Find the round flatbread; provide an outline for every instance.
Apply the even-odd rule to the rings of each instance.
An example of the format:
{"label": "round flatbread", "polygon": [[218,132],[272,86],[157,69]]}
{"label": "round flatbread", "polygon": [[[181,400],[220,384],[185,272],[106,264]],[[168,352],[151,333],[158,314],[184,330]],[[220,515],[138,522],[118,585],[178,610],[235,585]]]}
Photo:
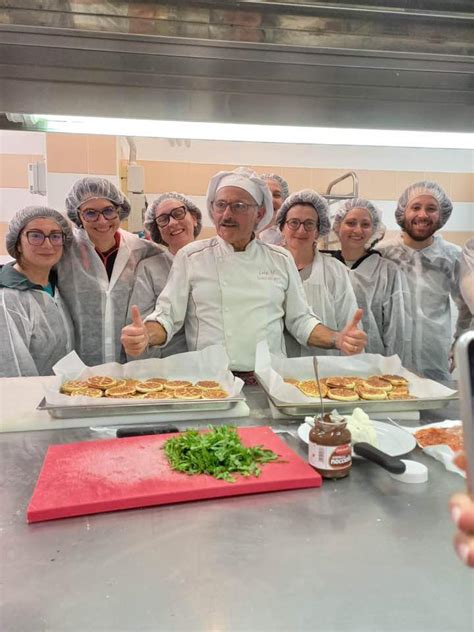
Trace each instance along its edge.
{"label": "round flatbread", "polygon": [[93,388],[89,387],[81,389],[71,392],[71,396],[86,396],[94,398],[101,398],[103,395],[103,391],[100,389]]}
{"label": "round flatbread", "polygon": [[97,376],[92,376],[87,379],[88,386],[91,388],[98,388],[102,390],[106,390],[113,387],[117,385],[118,380],[108,376],[101,376],[95,375]]}
{"label": "round flatbread", "polygon": [[327,392],[328,390],[326,386],[320,382],[320,387],[318,387],[318,383],[314,380],[304,380],[297,383],[297,386],[302,393],[309,397],[327,397]]}
{"label": "round flatbread", "polygon": [[334,388],[328,390],[328,398],[333,400],[344,401],[359,401],[359,395],[354,390],[346,388]]}
{"label": "round flatbread", "polygon": [[105,397],[118,398],[122,398],[125,396],[133,396],[135,392],[135,388],[125,385],[120,386],[116,386],[106,390],[105,393]]}
{"label": "round flatbread", "polygon": [[283,381],[288,384],[295,386],[297,386],[299,381],[293,378],[284,378]]}
{"label": "round flatbread", "polygon": [[74,391],[81,389],[88,388],[88,384],[87,380],[68,380],[62,384],[60,391],[65,394],[70,394]]}
{"label": "round flatbread", "polygon": [[229,397],[229,395],[225,390],[221,389],[209,389],[202,391],[201,395],[202,399],[224,399],[228,397]]}
{"label": "round flatbread", "polygon": [[387,391],[379,388],[372,388],[364,384],[358,386],[356,390],[361,398],[365,400],[383,400],[387,399]]}
{"label": "round flatbread", "polygon": [[220,389],[221,387],[220,383],[214,380],[203,380],[196,382],[194,386],[203,389]]}
{"label": "round flatbread", "polygon": [[192,382],[185,380],[169,380],[164,384],[164,388],[168,389],[169,390],[174,390],[178,388],[191,387],[193,386]]}
{"label": "round flatbread", "polygon": [[[203,393],[203,389],[193,386],[189,387],[176,388],[173,392],[175,399],[189,399],[193,400],[197,399],[201,399]],[[205,390],[211,390],[210,388]]]}
{"label": "round flatbread", "polygon": [[157,383],[165,385],[164,384],[169,381],[165,378],[157,377],[152,377],[154,378],[149,378],[145,380],[142,380],[146,383]]}
{"label": "round flatbread", "polygon": [[399,391],[395,390],[388,393],[388,399],[391,400],[412,400],[417,399],[416,397],[411,395],[406,391]]}
{"label": "round flatbread", "polygon": [[408,386],[408,380],[405,378],[401,376],[394,374],[385,374],[379,377],[382,377],[380,378],[386,380],[391,383],[393,387],[402,386]]}
{"label": "round flatbread", "polygon": [[165,400],[170,400],[174,399],[173,395],[170,391],[163,390],[159,391],[152,391],[141,395],[137,397],[138,399]]}
{"label": "round flatbread", "polygon": [[140,382],[140,380],[131,378],[127,378],[123,380],[125,381],[124,382],[123,386],[133,387],[135,390],[136,385]]}
{"label": "round flatbread", "polygon": [[326,378],[326,386],[330,389],[355,389],[355,382],[353,378],[344,376],[330,376]]}
{"label": "round flatbread", "polygon": [[135,388],[137,392],[143,393],[147,393],[155,391],[162,391],[164,388],[163,384],[158,382],[149,380],[150,381],[136,383]]}
{"label": "round flatbread", "polygon": [[377,376],[372,376],[367,379],[363,385],[363,387],[367,386],[371,388],[379,389],[383,390],[387,392],[391,391],[393,389],[392,385],[389,381]]}

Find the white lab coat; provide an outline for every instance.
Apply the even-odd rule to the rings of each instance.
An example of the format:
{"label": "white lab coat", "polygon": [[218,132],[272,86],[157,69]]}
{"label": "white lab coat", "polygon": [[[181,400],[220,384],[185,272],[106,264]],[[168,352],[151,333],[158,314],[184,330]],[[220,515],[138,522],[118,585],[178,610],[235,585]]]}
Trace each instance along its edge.
{"label": "white lab coat", "polygon": [[474,237],[465,244],[461,254],[460,267],[460,291],[473,317],[474,313]]}
{"label": "white lab coat", "polygon": [[444,240],[441,236],[435,234],[433,244],[420,250],[416,250],[405,245],[400,234],[393,239],[377,244],[377,250],[400,266],[408,282],[411,296],[412,332],[412,363],[414,370],[430,378],[441,381],[450,379],[449,366],[449,355],[453,340],[451,317],[450,295],[459,309],[456,337],[469,326],[470,313],[460,294],[459,285],[461,248]]}
{"label": "white lab coat", "polygon": [[73,228],[74,237],[73,242],[57,265],[58,283],[62,296],[68,307],[74,324],[77,353],[86,364],[90,366],[114,361],[125,362],[126,358],[120,339],[122,328],[126,325],[130,298],[135,281],[136,269],[141,260],[156,254],[158,246],[152,242],[140,238],[120,228],[121,239],[110,282],[103,263],[84,229]]}
{"label": "white lab coat", "polygon": [[265,229],[258,235],[258,239],[266,243],[276,245],[283,245],[283,236],[281,232],[278,227],[275,225]]}
{"label": "white lab coat", "polygon": [[[137,268],[135,281],[130,301],[128,322],[131,322],[130,309],[132,305],[137,305],[143,318],[147,316],[155,310],[156,302],[167,282],[174,257],[167,249],[161,248],[158,253],[140,262]],[[165,347],[151,346],[139,358],[135,357],[129,359],[143,359],[153,357],[164,357],[188,351],[183,327]]]}
{"label": "white lab coat", "polygon": [[232,246],[219,237],[209,239],[188,244],[177,253],[167,284],[157,301],[156,310],[146,319],[159,321],[166,330],[169,341],[185,322],[186,339],[189,350],[198,350],[214,344],[221,344],[226,348],[230,361],[230,369],[245,371],[254,370],[256,344],[266,338],[271,353],[285,355],[285,348],[283,332],[285,326],[300,343],[305,343],[315,326],[321,322],[308,305],[299,275],[291,254],[282,248],[266,244],[256,239],[251,241],[243,252],[235,252]]}
{"label": "white lab coat", "polygon": [[[317,252],[314,257],[309,278],[303,280],[303,285],[308,302],[311,307],[325,325],[339,332],[352,319],[358,306],[346,266],[342,263],[328,254]],[[320,355],[341,355],[340,351],[336,349],[326,349],[298,344],[289,333],[285,331],[285,339],[287,351],[289,357]]]}

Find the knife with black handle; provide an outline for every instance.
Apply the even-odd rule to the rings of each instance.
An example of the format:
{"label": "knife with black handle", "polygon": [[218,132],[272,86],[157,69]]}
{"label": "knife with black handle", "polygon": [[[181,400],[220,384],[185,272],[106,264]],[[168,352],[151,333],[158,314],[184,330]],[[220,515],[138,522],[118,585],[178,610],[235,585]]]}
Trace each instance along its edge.
{"label": "knife with black handle", "polygon": [[162,425],[156,426],[149,425],[151,426],[140,426],[124,427],[117,429],[116,434],[116,438],[121,438],[139,436],[153,435],[175,433],[180,431],[176,426],[170,425]]}
{"label": "knife with black handle", "polygon": [[352,445],[353,452],[358,455],[381,466],[388,471],[395,474],[401,474],[405,472],[406,466],[404,462],[398,457],[392,456],[380,450],[374,446],[366,442],[357,442]]}

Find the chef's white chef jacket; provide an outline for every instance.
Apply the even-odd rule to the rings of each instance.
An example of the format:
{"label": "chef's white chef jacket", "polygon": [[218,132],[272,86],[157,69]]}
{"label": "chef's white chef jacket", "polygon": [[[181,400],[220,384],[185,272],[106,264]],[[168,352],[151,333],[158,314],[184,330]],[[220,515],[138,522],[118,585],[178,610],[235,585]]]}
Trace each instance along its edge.
{"label": "chef's white chef jacket", "polygon": [[214,344],[221,344],[226,348],[230,361],[230,369],[248,371],[254,369],[256,344],[266,338],[271,353],[286,355],[283,331],[285,326],[301,344],[306,344],[314,327],[321,322],[308,305],[299,275],[291,254],[282,248],[253,239],[242,252],[236,252],[231,245],[218,236],[208,239],[191,243],[181,249],[176,255],[167,284],[157,300],[155,312],[147,317],[147,321],[157,321],[166,329],[168,342],[184,323],[188,350],[198,350]]}

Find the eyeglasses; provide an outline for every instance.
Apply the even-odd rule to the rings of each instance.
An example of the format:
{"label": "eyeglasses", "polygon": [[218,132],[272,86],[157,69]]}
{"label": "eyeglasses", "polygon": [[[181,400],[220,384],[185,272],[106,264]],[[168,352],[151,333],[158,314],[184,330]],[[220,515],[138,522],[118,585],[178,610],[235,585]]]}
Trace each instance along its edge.
{"label": "eyeglasses", "polygon": [[116,219],[119,215],[117,207],[113,206],[102,209],[103,210],[86,209],[80,212],[82,217],[86,222],[91,223],[98,221],[100,214],[107,220],[111,220]]}
{"label": "eyeglasses", "polygon": [[256,204],[249,204],[242,202],[238,202],[230,203],[224,200],[220,200],[212,202],[212,208],[215,212],[220,213],[224,213],[228,206],[232,213],[238,214],[246,212],[250,208],[259,206]]}
{"label": "eyeglasses", "polygon": [[52,232],[47,235],[41,231],[37,230],[30,230],[25,233],[29,244],[35,246],[39,246],[44,243],[45,239],[49,239],[50,243],[53,247],[58,247],[63,245],[65,236],[61,231],[56,231]]}
{"label": "eyeglasses", "polygon": [[156,224],[160,227],[164,227],[168,225],[170,221],[170,217],[176,220],[180,220],[184,218],[187,212],[186,206],[181,206],[171,210],[170,213],[164,213],[159,215],[155,217]]}
{"label": "eyeglasses", "polygon": [[317,229],[317,222],[309,219],[302,221],[296,218],[294,218],[285,222],[291,230],[295,231],[299,229],[300,225],[303,225],[305,232],[309,232],[313,231]]}

